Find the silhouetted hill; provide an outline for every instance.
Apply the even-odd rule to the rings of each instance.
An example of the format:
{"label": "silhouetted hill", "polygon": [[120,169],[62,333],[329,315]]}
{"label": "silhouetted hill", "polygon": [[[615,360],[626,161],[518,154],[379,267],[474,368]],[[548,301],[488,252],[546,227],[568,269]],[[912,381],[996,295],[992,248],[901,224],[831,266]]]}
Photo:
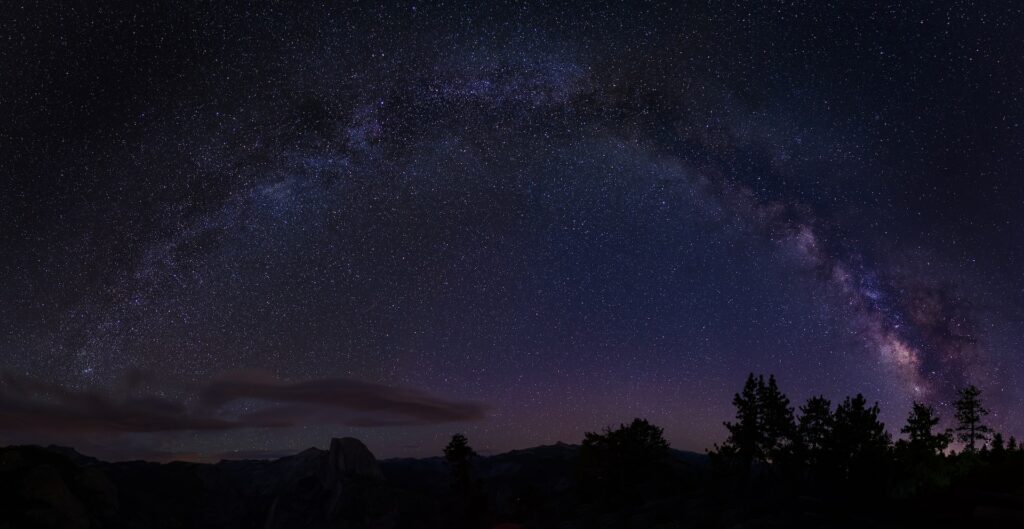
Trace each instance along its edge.
{"label": "silhouetted hill", "polygon": [[0,528],[56,527],[80,528],[97,527],[133,528],[152,527],[285,528],[358,527],[387,518],[394,510],[375,458],[358,439],[333,439],[329,451],[313,449],[272,461],[242,460],[205,464],[178,462],[163,464],[139,461],[108,463],[89,458],[67,448],[9,447],[0,450]]}
{"label": "silhouetted hill", "polygon": [[0,529],[67,528],[81,529],[192,528],[242,529],[313,528],[381,528],[520,527],[556,528],[615,527],[658,528],[687,527],[889,527],[893,528],[982,527],[1024,527],[1024,488],[1020,484],[1020,463],[1010,460],[1000,466],[979,467],[954,487],[932,495],[859,503],[844,499],[784,494],[785,481],[777,481],[761,491],[723,492],[706,455],[670,449],[663,465],[670,487],[657,489],[640,487],[644,495],[618,498],[591,494],[580,473],[581,446],[562,443],[472,458],[473,496],[479,503],[475,519],[463,516],[468,503],[453,491],[451,469],[442,457],[377,460],[360,441],[334,438],[328,450],[313,448],[273,460],[227,460],[212,464],[176,462],[162,464],[142,461],[106,463],[65,447],[12,446],[0,449]]}
{"label": "silhouetted hill", "polygon": [[[143,461],[103,462],[66,447],[13,446],[0,449],[0,480],[2,484],[0,528],[57,527],[169,528],[174,527],[258,528],[383,527],[447,527],[450,520],[451,498],[449,469],[441,457],[378,460],[356,439],[333,439],[329,450],[313,448],[275,460],[225,460],[212,464],[182,462],[156,463]],[[552,512],[563,506],[580,502],[573,491],[580,446],[559,443],[473,459],[474,477],[486,499],[487,511],[495,522],[525,518],[528,514]],[[672,450],[672,465],[693,476],[703,476],[708,465],[706,455]]]}

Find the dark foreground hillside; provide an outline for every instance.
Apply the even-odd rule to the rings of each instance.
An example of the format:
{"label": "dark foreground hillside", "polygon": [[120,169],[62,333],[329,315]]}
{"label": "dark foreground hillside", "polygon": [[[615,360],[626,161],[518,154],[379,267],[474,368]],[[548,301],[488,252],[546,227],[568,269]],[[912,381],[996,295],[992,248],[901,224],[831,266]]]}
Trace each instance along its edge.
{"label": "dark foreground hillside", "polygon": [[215,528],[219,529],[536,527],[540,528],[829,527],[1024,527],[1024,490],[981,473],[975,477],[996,485],[987,489],[974,482],[924,499],[855,504],[843,500],[781,495],[772,490],[771,477],[755,475],[740,494],[712,476],[709,460],[705,455],[670,450],[659,485],[639,481],[631,490],[617,490],[615,498],[596,490],[580,470],[580,446],[559,444],[473,459],[473,489],[464,494],[452,488],[450,468],[443,458],[377,460],[359,440],[333,438],[329,450],[311,449],[273,461],[223,461],[218,464],[125,462],[104,463],[65,448],[20,446],[0,449],[0,529],[61,528]]}

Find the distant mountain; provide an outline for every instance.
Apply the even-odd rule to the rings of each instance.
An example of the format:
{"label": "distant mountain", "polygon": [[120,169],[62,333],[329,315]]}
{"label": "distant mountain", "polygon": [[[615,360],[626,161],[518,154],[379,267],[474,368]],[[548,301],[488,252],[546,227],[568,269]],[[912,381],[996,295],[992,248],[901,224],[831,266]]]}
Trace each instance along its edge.
{"label": "distant mountain", "polygon": [[[713,478],[708,455],[674,450],[658,466],[657,477],[638,481],[595,483],[603,474],[588,473],[579,446],[562,443],[473,458],[471,487],[454,488],[449,466],[442,457],[378,459],[357,438],[332,439],[327,450],[314,448],[276,459],[224,460],[214,464],[179,462],[103,462],[66,447],[13,446],[0,449],[0,529],[325,529],[329,528],[396,529],[634,528],[638,529],[677,528],[889,527],[893,528],[1024,527],[1024,489],[1019,487],[1024,458],[1012,458],[995,467],[978,464],[954,487],[923,496],[859,502],[858,498],[786,491],[785,476],[755,471],[744,482],[726,483],[721,473]],[[629,475],[628,467],[611,467],[612,474]]]}
{"label": "distant mountain", "polygon": [[[408,528],[453,527],[461,523],[456,515],[466,507],[451,492],[449,470],[442,457],[377,460],[364,444],[354,438],[332,439],[329,450],[313,448],[275,460],[226,460],[213,464],[177,462],[162,464],[139,461],[108,463],[83,455],[71,448],[20,446],[0,448],[0,529],[43,528],[168,528],[175,527],[233,529],[335,528],[340,527]],[[580,447],[561,443],[477,458],[472,462],[487,527],[545,513],[570,512],[580,501],[574,489]],[[707,455],[672,450],[669,465],[682,475],[701,480],[708,473]]]}
{"label": "distant mountain", "polygon": [[371,452],[356,438],[333,439],[329,450],[309,449],[298,454],[271,461],[246,460],[204,464],[176,462],[161,464],[140,461],[108,463],[85,456],[67,447],[9,447],[0,450],[0,527],[121,528],[149,527],[286,528],[354,527],[386,518],[392,510],[380,468]]}

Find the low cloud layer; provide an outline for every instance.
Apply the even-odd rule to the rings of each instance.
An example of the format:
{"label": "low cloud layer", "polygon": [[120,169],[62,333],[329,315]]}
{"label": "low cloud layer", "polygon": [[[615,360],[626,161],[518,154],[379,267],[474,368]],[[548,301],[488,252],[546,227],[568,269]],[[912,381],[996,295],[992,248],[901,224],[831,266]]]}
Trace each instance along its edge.
{"label": "low cloud layer", "polygon": [[479,403],[444,399],[422,391],[338,378],[297,381],[282,381],[266,376],[234,376],[216,379],[201,385],[195,393],[199,398],[171,398],[155,395],[115,395],[111,390],[67,388],[38,380],[4,374],[0,379],[0,432],[17,432],[114,434],[189,431],[219,431],[252,428],[282,428],[311,424],[354,426],[377,426],[444,423],[480,420],[485,417],[485,408]]}
{"label": "low cloud layer", "polygon": [[235,377],[215,381],[204,388],[200,395],[203,403],[214,408],[219,408],[237,401],[252,400],[276,405],[245,416],[247,420],[260,424],[276,424],[292,417],[304,417],[315,422],[331,422],[334,417],[345,417],[344,424],[352,426],[377,426],[407,424],[432,424],[476,420],[484,418],[484,409],[479,403],[452,401],[439,398],[422,391],[344,379],[322,379],[288,383],[251,377]]}

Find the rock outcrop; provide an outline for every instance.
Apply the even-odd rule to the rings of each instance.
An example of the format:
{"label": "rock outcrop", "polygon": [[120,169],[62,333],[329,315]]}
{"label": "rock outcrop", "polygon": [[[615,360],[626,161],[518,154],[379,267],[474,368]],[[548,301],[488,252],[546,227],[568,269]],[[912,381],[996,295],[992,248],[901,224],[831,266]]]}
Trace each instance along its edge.
{"label": "rock outcrop", "polygon": [[26,527],[84,529],[103,525],[113,519],[118,507],[117,491],[97,466],[83,466],[71,460],[67,453],[57,453],[52,450],[26,446],[22,447],[11,447],[0,450],[0,527]]}
{"label": "rock outcrop", "polygon": [[377,482],[383,481],[384,477],[375,457],[365,445],[357,439],[349,437],[335,438],[331,440],[328,456],[329,473],[332,479],[357,478],[366,479]]}
{"label": "rock outcrop", "polygon": [[384,477],[375,457],[361,441],[347,437],[331,439],[329,451],[305,451],[290,461],[278,460],[289,467],[288,476],[280,484],[271,501],[264,525],[264,529],[281,529],[297,527],[319,528],[352,527],[392,527],[391,517],[394,510],[392,498],[384,484]]}

